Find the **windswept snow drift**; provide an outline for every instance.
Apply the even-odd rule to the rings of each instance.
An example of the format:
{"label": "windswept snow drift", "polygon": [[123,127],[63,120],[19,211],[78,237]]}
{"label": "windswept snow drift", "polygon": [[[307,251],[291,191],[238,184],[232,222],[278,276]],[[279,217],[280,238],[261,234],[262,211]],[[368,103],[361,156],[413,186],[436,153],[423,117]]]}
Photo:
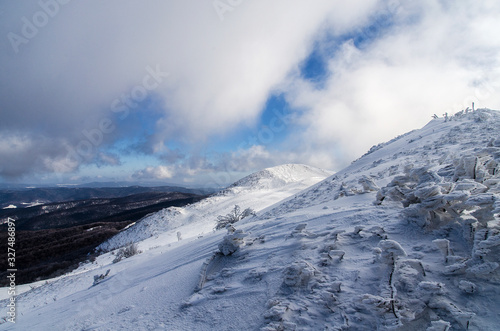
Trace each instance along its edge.
{"label": "windswept snow drift", "polygon": [[[144,252],[115,264],[110,253],[100,256],[95,263],[83,266],[75,273],[54,280],[18,296],[17,324],[3,323],[0,330],[117,330],[124,329],[153,330],[449,330],[495,330],[500,324],[500,230],[499,226],[500,200],[500,113],[495,111],[479,110],[472,113],[456,115],[451,120],[435,119],[423,128],[379,145],[347,168],[301,192],[299,187],[278,186],[298,178],[289,165],[279,170],[280,176],[270,170],[245,178],[226,190],[198,204],[153,215],[125,232],[120,240],[109,244],[108,248],[139,238],[139,231],[150,231],[139,246]],[[211,232],[217,215],[227,213],[234,204],[259,210],[256,217],[245,218],[227,231]],[[276,205],[266,197],[266,193],[290,196]],[[110,274],[93,287],[94,275],[104,275],[109,268]],[[176,232],[181,232],[183,240],[177,241]]]}

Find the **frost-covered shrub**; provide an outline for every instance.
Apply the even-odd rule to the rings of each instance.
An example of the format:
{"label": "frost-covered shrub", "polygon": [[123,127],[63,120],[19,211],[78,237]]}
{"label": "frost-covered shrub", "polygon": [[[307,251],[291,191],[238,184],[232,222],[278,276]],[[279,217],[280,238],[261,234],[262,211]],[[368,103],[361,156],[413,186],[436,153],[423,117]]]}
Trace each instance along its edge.
{"label": "frost-covered shrub", "polygon": [[222,229],[227,227],[226,226],[229,224],[233,224],[237,222],[246,217],[255,215],[255,211],[253,209],[249,208],[248,208],[241,212],[240,206],[236,205],[235,205],[232,211],[226,215],[224,216],[222,215],[218,216],[217,221],[216,230]]}
{"label": "frost-covered shrub", "polygon": [[321,248],[320,250],[321,256],[321,263],[324,267],[332,263],[333,262],[332,257],[329,253],[332,251],[336,251],[337,250],[337,246],[339,239],[339,235],[345,232],[345,230],[335,230],[327,235],[327,239],[324,244]]}
{"label": "frost-covered shrub", "polygon": [[[489,257],[496,258],[495,260],[498,261],[500,256],[500,233],[494,234],[485,233],[486,239],[477,242],[474,247],[473,256],[478,258],[482,260],[487,260]],[[493,230],[487,231],[489,232]]]}
{"label": "frost-covered shrub", "polygon": [[417,288],[417,292],[421,300],[425,302],[427,305],[431,300],[431,299],[437,296],[443,295],[445,292],[445,286],[443,283],[428,281],[423,281],[418,284]]}
{"label": "frost-covered shrub", "polygon": [[490,120],[491,119],[491,115],[489,113],[482,111],[481,112],[478,108],[478,111],[474,112],[474,121],[479,123],[482,122],[486,122]]}
{"label": "frost-covered shrub", "polygon": [[339,190],[335,196],[335,200],[342,197],[352,196],[356,194],[356,192],[345,183],[343,181],[340,186]]}
{"label": "frost-covered shrub", "polygon": [[380,252],[379,260],[383,263],[390,265],[394,264],[397,258],[407,256],[405,251],[397,241],[391,240],[383,240],[379,242]]}
{"label": "frost-covered shrub", "polygon": [[462,179],[456,183],[455,188],[454,186],[454,191],[464,191],[469,192],[474,194],[487,192],[488,188],[488,187],[482,184],[470,179]]}
{"label": "frost-covered shrub", "polygon": [[297,225],[291,233],[289,237],[300,237],[307,236],[307,232],[305,230],[307,223],[303,223],[298,225]]}
{"label": "frost-covered shrub", "polygon": [[426,329],[426,331],[446,331],[450,330],[451,326],[452,325],[448,322],[441,320],[437,320],[439,321],[433,321],[431,322],[431,326]]}
{"label": "frost-covered shrub", "polygon": [[462,215],[461,217],[460,215],[459,223],[463,224],[462,232],[463,234],[464,239],[465,239],[470,243],[472,243],[474,239],[474,235],[476,231],[478,223],[476,218],[470,215]]}
{"label": "frost-covered shrub", "polygon": [[217,257],[216,254],[214,254],[206,260],[205,260],[200,271],[200,278],[197,287],[195,288],[195,292],[196,292],[200,291],[203,287],[207,279],[207,271],[209,267],[216,258]]}
{"label": "frost-covered shrub", "polygon": [[395,201],[400,201],[404,200],[405,196],[405,195],[399,187],[393,186],[389,186],[389,185],[377,191],[376,200],[373,204],[380,205],[384,200]]}
{"label": "frost-covered shrub", "polygon": [[484,262],[473,266],[468,268],[467,271],[468,274],[471,275],[478,277],[488,277],[500,267],[499,263],[493,262]]}
{"label": "frost-covered shrub", "polygon": [[377,191],[380,189],[376,184],[372,178],[364,175],[358,181],[358,183],[362,185],[363,189],[363,193],[371,192],[373,191]]}
{"label": "frost-covered shrub", "polygon": [[299,261],[295,262],[284,270],[284,277],[283,284],[289,287],[296,288],[303,287],[307,287],[310,281],[314,276],[317,272],[315,268],[309,263],[305,261]]}
{"label": "frost-covered shrub", "polygon": [[94,279],[93,286],[97,285],[98,284],[104,280],[109,274],[110,273],[110,269],[108,269],[105,274],[95,275],[94,274]]}
{"label": "frost-covered shrub", "polygon": [[142,252],[138,249],[138,245],[136,243],[132,243],[124,247],[120,248],[116,255],[115,260],[114,258],[113,263],[116,263],[120,261],[125,258],[129,258],[130,257],[138,254]]}
{"label": "frost-covered shrub", "polygon": [[478,223],[477,229],[474,230],[473,235],[473,245],[470,259],[466,261],[465,266],[461,268],[460,273],[467,273],[469,276],[474,277],[494,279],[500,279],[500,229],[494,226],[492,227]]}
{"label": "frost-covered shrub", "polygon": [[357,236],[361,236],[361,231],[365,230],[364,229],[364,227],[362,226],[355,226],[353,234]]}
{"label": "frost-covered shrub", "polygon": [[297,330],[297,325],[290,320],[292,316],[297,312],[293,311],[298,308],[287,300],[272,299],[267,302],[268,311],[264,314],[264,318],[270,322],[260,330],[264,331],[289,330],[292,331]]}
{"label": "frost-covered shrub", "polygon": [[448,262],[448,257],[453,254],[450,248],[450,244],[449,240],[445,239],[435,239],[437,240],[433,240],[433,242],[439,249],[443,255],[446,263]]}
{"label": "frost-covered shrub", "polygon": [[[399,319],[398,315],[396,312],[395,298],[396,294],[396,288],[394,284],[394,275],[398,270],[397,260],[408,255],[406,253],[399,243],[393,240],[380,240],[378,247],[374,250],[378,261],[386,264],[388,286],[390,293],[388,298],[382,298],[382,301],[376,297],[377,302],[376,306],[380,308],[387,309],[393,313],[395,317]],[[375,297],[371,296],[363,299],[365,300],[373,301]]]}
{"label": "frost-covered shrub", "polygon": [[384,228],[379,226],[373,226],[366,231],[372,234],[372,236],[374,236],[383,239],[387,239],[387,235]]}
{"label": "frost-covered shrub", "polygon": [[378,312],[383,313],[384,313],[392,311],[393,303],[391,299],[369,294],[364,294],[361,298],[361,303],[365,305],[369,310],[373,308],[375,308]]}
{"label": "frost-covered shrub", "polygon": [[380,190],[377,194],[377,199],[376,203],[379,204],[386,199],[394,201],[402,201],[403,205],[406,207],[414,203],[418,203],[423,198],[427,198],[441,193],[441,189],[435,184],[440,184],[443,182],[443,178],[434,171],[430,171],[427,167],[415,168],[405,167],[406,174],[401,176],[397,176],[385,187]]}
{"label": "frost-covered shrub", "polygon": [[437,296],[432,298],[428,304],[429,308],[445,311],[464,329],[467,330],[469,329],[470,321],[476,315],[471,312],[463,311],[457,307],[457,305],[445,298]]}
{"label": "frost-covered shrub", "polygon": [[469,281],[463,280],[462,279],[459,283],[459,288],[464,292],[468,294],[472,294],[476,292],[477,292],[477,285]]}
{"label": "frost-covered shrub", "polygon": [[328,257],[329,255],[330,259],[340,261],[342,260],[345,254],[345,251],[341,250],[331,250],[328,253]]}
{"label": "frost-covered shrub", "polygon": [[413,181],[419,183],[417,184],[430,183],[434,183],[438,184],[443,182],[443,178],[435,171],[431,170],[430,171],[428,167],[422,167],[418,168],[414,168],[409,171],[409,176]]}
{"label": "frost-covered shrub", "polygon": [[466,208],[470,210],[475,210],[471,214],[484,226],[486,227],[488,221],[494,220],[494,216],[495,204],[498,199],[498,195],[490,193],[482,193],[475,195],[471,196],[466,200],[464,204]]}
{"label": "frost-covered shrub", "polygon": [[470,156],[464,156],[454,162],[455,170],[453,177],[453,182],[462,179],[471,179],[477,182],[482,183],[492,178],[498,178],[499,173],[498,165],[498,161],[500,158],[500,149],[497,147],[488,147],[480,151],[476,155]]}
{"label": "frost-covered shrub", "polygon": [[243,239],[247,235],[241,230],[237,230],[230,225],[227,226],[228,234],[224,237],[222,241],[218,246],[220,253],[226,256],[230,255],[237,251],[243,243]]}
{"label": "frost-covered shrub", "polygon": [[[386,186],[378,191],[375,204],[381,204],[384,200],[395,201],[400,201],[404,208],[403,215],[409,222],[428,229],[435,229],[451,222],[456,221],[463,226],[464,237],[469,240],[477,227],[487,227],[487,222],[493,220],[497,209],[496,204],[500,200],[498,194],[488,192],[489,187],[481,182],[483,178],[488,177],[490,187],[496,185],[496,179],[491,177],[495,174],[496,162],[484,162],[478,157],[462,157],[457,163],[454,171],[453,182],[451,178],[445,179],[436,172],[425,167],[410,169],[406,169],[405,175],[397,176]],[[484,164],[488,164],[486,170],[481,170]],[[470,214],[462,214],[467,210]]]}
{"label": "frost-covered shrub", "polygon": [[464,178],[476,179],[478,169],[479,161],[478,157],[472,156],[464,156],[456,162],[454,181],[459,179]]}
{"label": "frost-covered shrub", "polygon": [[397,289],[402,293],[410,292],[414,291],[420,282],[423,281],[426,275],[424,268],[421,261],[412,259],[404,259],[399,262],[398,267],[394,275],[394,284]]}

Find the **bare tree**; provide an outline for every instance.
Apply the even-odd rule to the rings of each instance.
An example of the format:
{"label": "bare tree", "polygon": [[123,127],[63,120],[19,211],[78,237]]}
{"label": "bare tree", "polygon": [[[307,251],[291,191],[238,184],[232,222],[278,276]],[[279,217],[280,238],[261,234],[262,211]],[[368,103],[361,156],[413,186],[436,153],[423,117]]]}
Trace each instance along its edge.
{"label": "bare tree", "polygon": [[253,209],[249,208],[245,209],[242,213],[239,206],[235,205],[232,211],[226,215],[225,216],[221,215],[217,217],[217,221],[216,230],[222,229],[224,228],[229,224],[233,224],[248,216],[255,215],[255,211]]}

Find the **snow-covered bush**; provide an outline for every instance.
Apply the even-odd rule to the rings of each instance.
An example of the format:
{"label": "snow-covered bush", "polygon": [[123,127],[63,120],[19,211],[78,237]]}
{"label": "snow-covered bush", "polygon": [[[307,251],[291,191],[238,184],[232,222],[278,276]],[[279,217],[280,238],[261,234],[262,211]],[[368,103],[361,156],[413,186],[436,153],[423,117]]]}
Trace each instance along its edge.
{"label": "snow-covered bush", "polygon": [[372,236],[374,236],[383,239],[387,239],[387,235],[384,228],[380,226],[373,226],[366,231],[372,234]]}
{"label": "snow-covered bush", "polygon": [[500,280],[500,229],[494,226],[492,227],[477,228],[479,229],[474,232],[474,237],[473,242],[471,256],[467,261],[449,267],[449,268],[455,268],[451,274],[466,274],[470,277],[493,279]]}
{"label": "snow-covered bush", "polygon": [[426,331],[446,331],[450,330],[451,326],[452,325],[448,322],[441,320],[437,320],[439,321],[433,321],[431,322],[431,326],[426,329]]}
{"label": "snow-covered bush", "polygon": [[195,288],[195,292],[196,292],[200,291],[203,287],[207,279],[207,271],[209,267],[212,263],[217,257],[216,254],[214,254],[210,257],[204,262],[200,271],[200,278],[197,287]]}
{"label": "snow-covered bush", "polygon": [[478,157],[472,156],[464,156],[456,162],[454,180],[457,180],[461,178],[465,178],[476,179],[479,166],[479,161]]}
{"label": "snow-covered bush", "polygon": [[490,278],[492,273],[496,271],[499,267],[499,263],[495,262],[485,262],[472,266],[467,269],[467,273],[470,275],[477,277],[481,277]]}
{"label": "snow-covered bush", "polygon": [[417,291],[419,297],[424,303],[428,304],[431,300],[433,297],[443,295],[445,292],[445,285],[442,283],[430,281],[423,281],[418,284]]}
{"label": "snow-covered bush", "polygon": [[226,215],[224,216],[222,215],[218,216],[217,221],[216,230],[222,229],[224,228],[229,224],[233,224],[237,222],[246,217],[255,215],[255,211],[253,209],[249,208],[248,208],[243,211],[241,211],[240,207],[237,205],[235,205],[232,211]]}
{"label": "snow-covered bush", "polygon": [[445,239],[435,239],[437,240],[433,240],[433,242],[439,249],[443,255],[445,260],[445,263],[448,263],[448,257],[453,254],[450,248],[450,244],[449,240]]}
{"label": "snow-covered bush", "polygon": [[336,259],[337,261],[341,261],[343,258],[345,254],[345,251],[341,250],[330,250],[328,253],[328,255],[332,260]]}
{"label": "snow-covered bush", "polygon": [[268,311],[264,314],[264,318],[270,322],[267,325],[261,328],[262,331],[266,331],[287,330],[293,331],[297,329],[297,325],[293,322],[289,321],[290,317],[294,315],[294,312],[292,308],[292,304],[287,300],[272,299],[267,302]]}
{"label": "snow-covered bush", "polygon": [[500,252],[500,233],[495,233],[495,229],[487,230],[485,230],[478,234],[478,239],[482,239],[480,235],[483,235],[484,240],[478,240],[475,244],[473,254],[473,256],[481,260],[487,260],[490,258],[494,258],[496,262],[499,260]]}
{"label": "snow-covered bush", "polygon": [[396,293],[396,288],[394,284],[394,275],[397,270],[398,272],[398,267],[397,263],[400,258],[407,256],[405,251],[398,242],[391,240],[380,240],[378,247],[374,251],[377,257],[378,261],[386,265],[387,279],[388,291],[389,289],[388,298],[385,298],[370,296],[363,299],[364,304],[368,300],[371,304],[375,299],[376,306],[385,310],[392,312],[396,319],[400,319],[396,311],[395,299]]}
{"label": "snow-covered bush", "polygon": [[116,256],[112,263],[115,263],[120,262],[122,259],[131,257],[140,253],[142,252],[138,249],[138,245],[136,243],[132,243],[124,247],[120,248],[116,254]]}
{"label": "snow-covered bush", "polygon": [[464,206],[470,210],[475,210],[470,214],[478,220],[483,227],[487,227],[487,222],[495,219],[494,214],[496,201],[500,200],[498,194],[486,193],[481,193],[470,197],[465,201]]}
{"label": "snow-covered bush", "polygon": [[476,292],[477,292],[477,285],[469,281],[463,280],[462,279],[459,283],[459,288],[464,292],[468,294],[472,294]]}
{"label": "snow-covered bush", "polygon": [[405,251],[397,241],[391,240],[383,240],[379,242],[380,251],[380,255],[379,260],[383,263],[390,265],[394,265],[396,260],[400,257],[408,256]]}
{"label": "snow-covered bush", "polygon": [[398,263],[398,267],[394,276],[395,279],[394,282],[395,287],[402,292],[413,292],[418,285],[420,281],[423,281],[426,275],[423,265],[420,260],[410,259],[403,259]]}
{"label": "snow-covered bush", "polygon": [[296,288],[307,287],[309,283],[316,273],[317,273],[316,268],[306,261],[299,261],[295,262],[284,270],[284,277],[283,284],[288,287]]}
{"label": "snow-covered bush", "polygon": [[337,193],[334,198],[335,200],[342,197],[352,196],[356,194],[356,192],[346,184],[347,183],[342,182]]}
{"label": "snow-covered bush", "polygon": [[457,305],[448,299],[440,296],[436,296],[431,299],[428,304],[429,308],[441,311],[441,314],[446,311],[446,316],[449,316],[455,320],[455,322],[459,324],[464,330],[468,330],[470,325],[471,320],[475,315],[474,313],[461,310]]}
{"label": "snow-covered bush", "polygon": [[380,189],[371,177],[364,175],[358,181],[358,183],[362,185],[363,189],[363,193],[365,193],[375,191],[375,192],[379,190]]}
{"label": "snow-covered bush", "polygon": [[328,234],[324,243],[320,249],[320,254],[321,258],[320,262],[322,266],[330,265],[333,261],[333,256],[338,256],[337,261],[340,261],[341,259],[340,255],[334,255],[335,253],[330,254],[330,252],[337,251],[337,247],[339,239],[339,235],[345,232],[345,230],[334,230]]}
{"label": "snow-covered bush", "polygon": [[[487,192],[489,187],[481,182],[486,181],[488,185],[495,187],[496,179],[491,177],[496,175],[496,162],[486,161],[478,157],[462,157],[456,164],[452,178],[445,178],[439,175],[436,171],[430,170],[426,167],[407,169],[405,175],[397,176],[386,186],[378,191],[375,203],[379,205],[384,201],[400,201],[405,209],[402,214],[409,222],[428,229],[436,229],[455,220],[463,226],[464,236],[469,240],[478,224],[482,227],[487,227],[487,222],[494,219],[497,201],[500,200],[498,194]],[[466,215],[462,213],[467,210],[471,213]]]}
{"label": "snow-covered bush", "polygon": [[318,237],[318,235],[310,232],[305,229],[307,225],[307,223],[303,223],[298,225],[292,230],[292,232],[285,238],[298,238],[296,239],[305,238],[309,238],[309,239]]}
{"label": "snow-covered bush", "polygon": [[329,251],[320,255],[321,259],[320,261],[322,266],[326,266],[331,264],[334,262],[340,262],[344,258],[345,252],[346,251],[340,250],[329,250]]}
{"label": "snow-covered bush", "polygon": [[369,294],[365,294],[360,298],[361,300],[362,305],[363,304],[370,310],[374,307],[378,312],[382,313],[391,312],[392,310],[393,304],[391,299]]}
{"label": "snow-covered bush", "polygon": [[237,251],[243,243],[243,239],[247,235],[241,230],[237,230],[231,225],[226,226],[228,230],[228,234],[224,237],[222,241],[218,246],[220,253],[226,256],[230,255]]}
{"label": "snow-covered bush", "polygon": [[304,235],[304,231],[307,225],[307,223],[304,223],[297,225],[292,232],[291,231],[290,237],[299,237]]}
{"label": "snow-covered bush", "polygon": [[361,234],[360,234],[362,230],[363,232],[364,228],[363,226],[355,226],[353,234],[357,236],[361,236]]}
{"label": "snow-covered bush", "polygon": [[97,285],[98,284],[104,280],[109,274],[110,273],[110,269],[108,269],[105,274],[95,275],[94,274],[94,279],[93,286]]}

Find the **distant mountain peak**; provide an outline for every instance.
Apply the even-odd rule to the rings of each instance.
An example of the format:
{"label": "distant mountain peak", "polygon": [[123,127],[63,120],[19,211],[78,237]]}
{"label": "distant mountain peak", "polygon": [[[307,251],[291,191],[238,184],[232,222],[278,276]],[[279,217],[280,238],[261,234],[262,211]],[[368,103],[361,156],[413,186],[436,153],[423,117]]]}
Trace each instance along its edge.
{"label": "distant mountain peak", "polygon": [[230,186],[228,189],[239,187],[254,189],[262,189],[277,188],[292,183],[300,182],[306,180],[319,177],[324,178],[332,175],[332,172],[306,165],[300,164],[285,164],[278,166],[267,168],[249,175],[239,180]]}

